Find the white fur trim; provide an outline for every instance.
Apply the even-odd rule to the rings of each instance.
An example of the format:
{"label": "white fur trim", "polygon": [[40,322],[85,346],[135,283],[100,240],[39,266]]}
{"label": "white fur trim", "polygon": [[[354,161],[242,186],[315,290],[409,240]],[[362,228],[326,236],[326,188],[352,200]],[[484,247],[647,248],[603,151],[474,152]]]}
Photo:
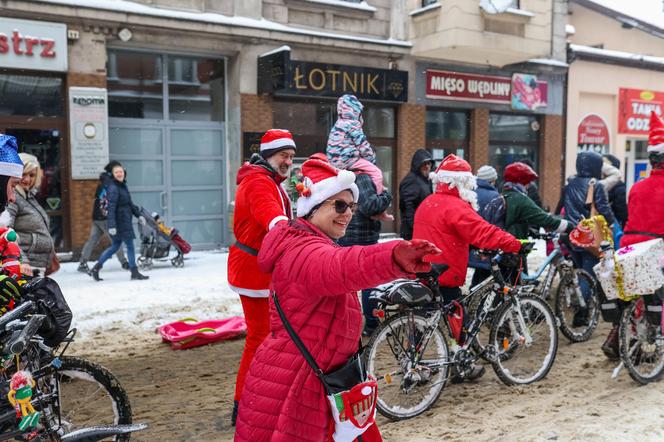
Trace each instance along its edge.
{"label": "white fur trim", "polygon": [[658,153],[664,153],[664,143],[659,144],[654,146],[648,146],[647,151],[649,153],[653,153],[651,152]]}
{"label": "white fur trim", "polygon": [[229,286],[233,292],[245,296],[256,298],[268,298],[270,293],[269,289],[248,289],[244,288],[236,287],[230,284]]}
{"label": "white fur trim", "polygon": [[11,266],[20,266],[20,262],[15,260],[11,261],[10,261],[2,263],[2,268],[8,267]]}
{"label": "white fur trim", "polygon": [[464,177],[473,176],[471,172],[467,172],[447,171],[441,170],[437,172],[431,172],[430,177],[431,181],[435,184],[443,182],[443,178],[448,177]]}
{"label": "white fur trim", "polygon": [[268,230],[270,230],[280,221],[287,221],[290,219],[286,216],[280,215],[271,220],[268,226]]}
{"label": "white fur trim", "polygon": [[0,162],[0,175],[3,175],[13,177],[22,178],[24,167],[22,164],[2,162]]}
{"label": "white fur trim", "polygon": [[564,233],[567,229],[568,225],[568,221],[564,219],[562,219],[560,224],[558,228],[556,230],[557,233]]}
{"label": "white fur trim", "polygon": [[289,138],[280,138],[267,143],[261,143],[260,147],[260,151],[264,151],[286,146],[290,146],[294,148],[296,147],[294,142],[295,141]]}
{"label": "white fur trim", "polygon": [[326,200],[332,196],[344,190],[351,190],[353,195],[353,199],[356,203],[359,198],[359,190],[355,182],[355,174],[347,170],[340,170],[337,176],[330,177],[313,184],[309,187],[311,191],[311,196],[307,197],[300,197],[297,202],[297,216],[301,217],[305,216],[310,212],[312,208]]}

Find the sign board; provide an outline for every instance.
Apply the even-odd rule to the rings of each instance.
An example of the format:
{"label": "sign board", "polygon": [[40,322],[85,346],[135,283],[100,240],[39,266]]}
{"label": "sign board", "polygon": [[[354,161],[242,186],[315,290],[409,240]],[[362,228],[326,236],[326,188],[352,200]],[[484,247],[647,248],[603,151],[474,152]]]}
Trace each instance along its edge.
{"label": "sign board", "polygon": [[426,81],[426,98],[441,99],[484,102],[491,103],[510,104],[511,100],[511,78],[507,77],[491,76],[449,71],[427,70],[425,75]]}
{"label": "sign board", "polygon": [[276,95],[294,95],[298,96],[331,97],[336,98],[347,93],[355,94],[360,100],[365,99],[400,102],[407,102],[408,90],[408,72],[402,71],[291,60],[289,49],[284,50],[267,55],[258,58],[258,92]]}
{"label": "sign board", "polygon": [[17,19],[0,17],[0,68],[7,68],[67,72],[67,30],[65,24]]}
{"label": "sign board", "polygon": [[539,108],[547,106],[548,90],[548,85],[546,81],[539,81],[535,75],[529,74],[523,74],[515,73],[512,77],[512,85],[511,102],[513,110],[524,110],[533,111]]}
{"label": "sign board", "polygon": [[638,161],[635,161],[634,166],[634,183],[646,178],[649,176],[649,162],[646,160],[642,160]]}
{"label": "sign board", "polygon": [[608,126],[603,118],[596,114],[589,114],[582,119],[578,127],[578,151],[594,151],[601,154],[605,154],[610,152],[610,139]]}
{"label": "sign board", "polygon": [[71,155],[72,179],[97,179],[109,159],[108,119],[107,104],[107,90],[102,88],[69,87],[69,108]]}
{"label": "sign board", "polygon": [[664,109],[664,92],[658,92],[647,90],[628,89],[622,88],[619,91],[619,103],[618,132],[623,134],[642,135],[647,136],[649,131],[650,112],[653,111],[662,118]]}

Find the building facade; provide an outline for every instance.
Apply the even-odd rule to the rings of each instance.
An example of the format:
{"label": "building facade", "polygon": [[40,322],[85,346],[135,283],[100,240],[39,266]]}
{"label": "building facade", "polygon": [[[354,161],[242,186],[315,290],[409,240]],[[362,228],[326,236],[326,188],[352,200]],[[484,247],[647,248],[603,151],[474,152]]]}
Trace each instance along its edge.
{"label": "building facade", "polygon": [[[560,187],[564,77],[566,71],[564,43],[565,2],[557,0],[520,0],[504,11],[488,11],[484,2],[387,0],[168,0],[73,2],[69,0],[5,1],[0,9],[0,86],[4,92],[0,112],[0,131],[17,135],[22,149],[38,154],[47,176],[39,194],[53,219],[58,248],[78,253],[86,239],[91,218],[93,194],[101,168],[110,159],[120,160],[127,168],[127,179],[136,203],[157,213],[199,249],[230,244],[236,171],[256,149],[261,133],[274,126],[292,130],[298,147],[298,163],[315,151],[324,151],[329,130],[336,119],[336,98],[343,93],[355,93],[365,105],[364,126],[396,205],[398,182],[408,172],[413,151],[427,146],[439,160],[446,153],[457,153],[470,160],[475,169],[488,162],[500,167],[521,157],[535,160],[544,189]],[[398,221],[383,228],[386,232],[397,231]],[[547,204],[554,200],[544,193]]]}

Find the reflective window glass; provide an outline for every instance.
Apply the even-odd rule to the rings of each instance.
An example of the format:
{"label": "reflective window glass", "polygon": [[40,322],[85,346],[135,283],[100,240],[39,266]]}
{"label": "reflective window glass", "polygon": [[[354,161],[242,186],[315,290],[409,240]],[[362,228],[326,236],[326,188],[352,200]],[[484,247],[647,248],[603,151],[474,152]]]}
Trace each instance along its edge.
{"label": "reflective window glass", "polygon": [[174,130],[171,131],[171,154],[175,156],[187,156],[191,155],[202,156],[223,156],[222,131],[218,130]]}
{"label": "reflective window glass", "polygon": [[107,84],[109,100],[109,117],[136,118],[163,119],[163,91],[162,57],[154,54],[118,51],[109,51],[107,63]]}
{"label": "reflective window glass", "polygon": [[17,115],[36,116],[63,116],[63,106],[62,79],[58,77],[45,77],[25,75],[10,75],[0,72],[0,116],[13,116]]}
{"label": "reflective window glass", "polygon": [[538,168],[540,125],[537,115],[522,115],[491,113],[489,131],[489,163],[497,169],[500,177],[505,166],[511,163],[524,160],[529,160],[533,162],[536,172]]}
{"label": "reflective window glass", "polygon": [[168,62],[169,118],[173,120],[220,121],[224,119],[224,61],[173,56],[168,56]]}
{"label": "reflective window glass", "polygon": [[222,161],[200,160],[173,160],[171,163],[172,186],[209,186],[222,185],[223,172]]}
{"label": "reflective window glass", "polygon": [[127,155],[158,155],[162,154],[162,129],[156,129],[128,128],[114,127],[110,129],[109,149],[112,156]]}

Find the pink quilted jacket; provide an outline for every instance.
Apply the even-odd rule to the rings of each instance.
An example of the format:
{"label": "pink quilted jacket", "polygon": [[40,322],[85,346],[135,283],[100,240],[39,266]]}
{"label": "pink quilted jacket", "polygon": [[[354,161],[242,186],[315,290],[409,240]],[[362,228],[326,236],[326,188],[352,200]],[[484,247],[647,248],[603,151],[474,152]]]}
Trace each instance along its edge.
{"label": "pink quilted jacket", "polygon": [[[286,316],[323,371],[328,372],[341,367],[357,349],[362,327],[362,316],[357,291],[408,275],[392,260],[392,252],[398,241],[368,246],[340,247],[310,223],[300,219],[274,227],[265,238],[258,259],[261,270],[272,273],[272,289],[276,291]],[[235,441],[326,441],[333,422],[321,383],[303,358],[287,333],[270,298],[271,333],[258,349],[246,380],[240,404],[235,437]]]}

